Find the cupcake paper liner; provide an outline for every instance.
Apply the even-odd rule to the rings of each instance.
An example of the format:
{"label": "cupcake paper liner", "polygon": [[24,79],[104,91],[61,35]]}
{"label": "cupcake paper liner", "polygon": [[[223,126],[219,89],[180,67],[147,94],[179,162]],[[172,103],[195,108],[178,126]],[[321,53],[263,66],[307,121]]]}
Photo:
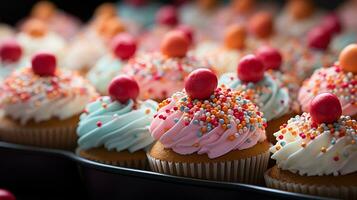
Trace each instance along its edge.
{"label": "cupcake paper liner", "polygon": [[76,126],[72,126],[51,128],[33,128],[11,127],[4,127],[0,126],[0,137],[2,141],[14,143],[19,144],[35,146],[49,148],[62,149],[71,150],[76,147],[77,134],[76,136]]}
{"label": "cupcake paper liner", "polygon": [[264,174],[265,184],[266,182],[267,187],[286,191],[298,193],[302,193],[312,195],[329,197],[347,199],[357,199],[357,187],[355,186],[333,186],[319,185],[315,185],[296,183],[291,183],[275,179],[269,176],[271,169],[268,169]]}
{"label": "cupcake paper liner", "polygon": [[263,174],[267,168],[270,154],[269,151],[263,153],[249,158],[222,162],[202,163],[194,163],[172,162],[160,160],[152,157],[148,153],[147,155],[150,167],[152,171],[171,175],[189,177],[203,179],[222,181],[238,182],[255,184],[259,184],[263,182]]}

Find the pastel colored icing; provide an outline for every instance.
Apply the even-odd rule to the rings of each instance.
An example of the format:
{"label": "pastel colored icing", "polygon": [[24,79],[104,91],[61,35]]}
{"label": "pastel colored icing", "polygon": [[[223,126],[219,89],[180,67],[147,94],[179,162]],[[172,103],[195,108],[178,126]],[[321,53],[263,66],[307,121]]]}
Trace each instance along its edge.
{"label": "pastel colored icing", "polygon": [[167,57],[157,52],[155,53],[146,53],[139,55],[134,58],[129,60],[127,65],[123,69],[123,73],[133,76],[139,84],[140,90],[139,99],[146,99],[151,98],[157,100],[162,100],[170,96],[176,92],[181,91],[184,87],[184,80],[187,75],[195,69],[204,67],[211,68],[210,64],[207,60],[203,59],[199,59],[194,56],[189,55],[181,58],[175,58]]}
{"label": "pastel colored icing", "polygon": [[335,36],[332,41],[331,44],[331,48],[333,52],[337,55],[339,55],[339,54],[344,48],[350,44],[356,43],[357,41],[357,32],[349,31],[351,32],[345,32]]}
{"label": "pastel colored icing", "polygon": [[290,108],[290,99],[289,94],[286,88],[280,86],[278,82],[273,80],[270,75],[265,75],[263,79],[256,83],[244,83],[240,81],[237,77],[236,73],[226,73],[221,76],[219,80],[219,84],[223,84],[234,90],[243,91],[247,91],[254,94],[252,101],[256,103],[264,114],[264,117],[269,121],[280,117],[289,112]]}
{"label": "pastel colored icing", "polygon": [[310,79],[306,80],[302,86],[299,93],[298,99],[300,103],[302,110],[306,112],[309,110],[309,105],[311,100],[318,94],[328,92],[336,95],[339,99],[342,106],[342,114],[345,115],[352,116],[357,114],[357,102],[356,104],[357,96],[357,75],[355,75],[350,72],[346,73],[338,66],[334,66],[329,68],[325,68],[318,70],[312,75]]}
{"label": "pastel colored icing", "polygon": [[313,123],[309,114],[304,112],[301,116],[297,116],[289,120],[287,124],[274,134],[277,140],[277,142],[270,150],[273,154],[271,158],[276,160],[278,167],[284,170],[288,170],[301,175],[314,176],[332,175],[337,176],[357,172],[357,137],[356,133],[357,123],[348,116],[341,116],[339,120],[332,124],[322,124],[318,125]]}
{"label": "pastel colored icing", "polygon": [[231,91],[230,89],[218,88],[212,95],[210,99],[200,101],[196,99],[192,100],[183,92],[176,93],[171,97],[159,104],[158,112],[151,124],[150,131],[153,137],[161,142],[166,148],[170,148],[177,153],[183,155],[187,155],[195,153],[202,154],[207,154],[209,158],[217,158],[231,151],[251,148],[258,143],[266,139],[265,131],[266,123],[262,113],[258,111],[258,107],[242,96],[244,95],[237,91]]}
{"label": "pastel colored icing", "polygon": [[118,75],[119,75],[122,68],[126,63],[126,61],[123,61],[114,56],[115,55],[110,54],[110,55],[105,56],[98,60],[98,61],[90,71],[88,72],[87,77],[89,81],[90,81],[100,94],[107,95],[108,95],[108,90],[107,92],[108,84],[109,86],[111,80]]}
{"label": "pastel colored icing", "polygon": [[157,103],[151,100],[141,102],[136,105],[133,100],[129,100],[127,103],[123,104],[117,101],[113,101],[110,97],[106,96],[99,98],[95,101],[87,105],[84,113],[80,117],[80,121],[77,130],[79,148],[84,150],[92,148],[104,146],[108,150],[114,150],[119,152],[127,149],[130,152],[134,152],[147,147],[152,144],[154,140],[149,133],[149,126],[157,107]]}
{"label": "pastel colored icing", "polygon": [[19,120],[21,124],[25,124],[29,121],[39,122],[48,120],[55,118],[62,120],[75,116],[77,114],[81,113],[85,106],[85,104],[89,102],[97,95],[94,88],[85,80],[77,74],[69,71],[57,69],[56,75],[43,77],[34,74],[31,68],[27,67],[18,70],[13,73],[7,78],[3,82],[0,87],[0,104],[6,115],[16,120]]}
{"label": "pastel colored icing", "polygon": [[27,64],[27,63],[24,58],[23,58],[16,62],[5,62],[0,60],[0,81],[1,81],[6,78],[14,71],[21,68],[26,66]]}

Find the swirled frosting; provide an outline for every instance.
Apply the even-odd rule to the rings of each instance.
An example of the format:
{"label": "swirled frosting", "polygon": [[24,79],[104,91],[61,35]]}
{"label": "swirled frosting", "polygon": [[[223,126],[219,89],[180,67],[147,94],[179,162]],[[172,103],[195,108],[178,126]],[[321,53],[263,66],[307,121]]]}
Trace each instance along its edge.
{"label": "swirled frosting", "polygon": [[332,66],[334,67],[320,69],[313,74],[310,79],[306,80],[302,86],[299,93],[298,99],[301,105],[303,111],[307,112],[309,109],[310,101],[318,94],[327,92],[335,94],[339,99],[342,106],[342,114],[345,115],[352,116],[357,114],[357,75],[355,75],[350,72],[345,72],[338,66]]}
{"label": "swirled frosting", "polygon": [[171,97],[159,104],[158,112],[151,124],[150,131],[153,137],[161,142],[166,148],[170,148],[174,151],[180,154],[186,155],[194,153],[203,154],[208,154],[208,158],[216,158],[234,150],[240,150],[249,148],[266,139],[265,131],[266,123],[262,113],[258,111],[258,107],[248,100],[243,97],[246,95],[241,92],[223,88],[218,88],[210,98],[206,100],[192,100],[183,92],[176,93]]}
{"label": "swirled frosting", "polygon": [[137,56],[134,58],[129,60],[127,65],[123,69],[123,73],[127,74],[134,77],[139,84],[140,90],[139,99],[146,99],[151,98],[157,100],[162,100],[170,96],[174,93],[183,89],[184,85],[184,80],[187,75],[194,70],[198,68],[206,67],[211,68],[211,66],[207,60],[203,59],[199,59],[194,56],[189,55],[181,58],[175,58],[167,57],[159,53],[146,53]]}
{"label": "swirled frosting", "polygon": [[100,94],[102,94],[107,95],[108,93],[107,89],[110,82],[115,76],[119,75],[120,72],[122,68],[126,63],[126,62],[121,60],[114,56],[114,55],[110,54],[101,58],[88,73],[87,76],[88,80],[90,81]]}
{"label": "swirled frosting", "polygon": [[81,113],[85,106],[85,104],[89,102],[97,95],[94,88],[86,81],[81,77],[76,74],[69,71],[57,69],[55,76],[48,76],[44,77],[34,74],[31,68],[27,67],[18,70],[13,73],[7,78],[3,82],[0,87],[0,105],[6,115],[16,120],[19,120],[21,124],[25,124],[29,121],[32,120],[36,122],[46,121],[52,118],[58,118],[61,120],[69,118]]}
{"label": "swirled frosting", "polygon": [[79,138],[78,142],[79,148],[84,150],[97,147],[103,146],[108,150],[114,150],[118,151],[127,150],[131,153],[149,146],[154,140],[148,131],[150,123],[157,108],[157,103],[151,100],[147,100],[136,105],[133,100],[129,100],[127,103],[123,104],[117,101],[112,101],[110,97],[105,96],[99,98],[95,101],[87,105],[84,113],[80,116],[80,120],[77,131]]}
{"label": "swirled frosting", "polygon": [[65,50],[66,44],[65,40],[61,37],[55,33],[49,32],[50,33],[46,33],[44,36],[38,37],[34,37],[25,33],[22,33],[18,34],[17,39],[18,41],[24,49],[24,52],[25,56],[31,56],[35,53],[39,51],[45,51],[54,53],[56,56],[61,58],[63,55]]}
{"label": "swirled frosting", "polygon": [[220,76],[219,83],[225,85],[234,90],[245,91],[245,90],[249,93],[254,94],[252,101],[256,103],[264,114],[264,117],[269,121],[280,117],[289,112],[290,108],[290,99],[289,94],[286,88],[280,86],[278,82],[273,80],[270,75],[265,75],[263,80],[256,83],[245,83],[241,82],[235,73],[227,73]]}
{"label": "swirled frosting", "polygon": [[357,137],[356,133],[357,127],[357,122],[348,116],[341,116],[339,120],[332,124],[322,124],[318,125],[312,122],[310,115],[304,112],[301,116],[297,116],[289,120],[288,123],[281,127],[280,131],[274,133],[278,142],[270,149],[273,154],[271,158],[276,160],[278,167],[284,170],[288,170],[294,173],[298,173],[301,175],[313,176],[332,175],[343,175],[355,172],[357,172]]}

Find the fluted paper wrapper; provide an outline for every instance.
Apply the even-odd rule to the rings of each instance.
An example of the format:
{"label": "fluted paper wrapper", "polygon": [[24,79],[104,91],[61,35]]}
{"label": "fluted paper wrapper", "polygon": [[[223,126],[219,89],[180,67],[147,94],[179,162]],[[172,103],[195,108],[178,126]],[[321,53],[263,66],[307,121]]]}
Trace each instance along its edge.
{"label": "fluted paper wrapper", "polygon": [[12,127],[4,127],[0,126],[0,137],[2,141],[14,143],[19,144],[35,146],[39,147],[59,149],[73,150],[76,146],[77,137],[76,132],[76,125],[71,126],[67,126],[52,128],[34,128]]}
{"label": "fluted paper wrapper", "polygon": [[255,184],[259,184],[263,182],[263,174],[267,168],[270,154],[269,151],[263,153],[253,157],[243,159],[228,161],[221,162],[203,163],[193,163],[173,162],[165,161],[154,158],[147,154],[150,167],[152,171],[171,175],[189,177],[202,179],[222,181],[237,182]]}
{"label": "fluted paper wrapper", "polygon": [[265,172],[264,177],[267,187],[286,191],[306,194],[320,196],[337,198],[342,199],[357,199],[357,187],[355,186],[333,186],[319,185],[315,185],[296,183],[290,183],[283,181],[278,180],[273,178],[269,176],[271,168],[269,170]]}

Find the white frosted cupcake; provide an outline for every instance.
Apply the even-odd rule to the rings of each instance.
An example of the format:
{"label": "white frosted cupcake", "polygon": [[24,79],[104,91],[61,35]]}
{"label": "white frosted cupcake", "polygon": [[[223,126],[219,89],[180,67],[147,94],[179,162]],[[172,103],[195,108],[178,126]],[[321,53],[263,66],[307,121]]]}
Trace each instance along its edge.
{"label": "white frosted cupcake", "polygon": [[30,145],[50,148],[71,149],[75,147],[76,141],[75,129],[79,118],[79,114],[84,108],[86,103],[90,102],[97,95],[93,87],[85,80],[80,76],[73,72],[57,68],[55,55],[48,53],[38,53],[33,57],[31,67],[25,67],[17,70],[4,80],[0,87],[0,105],[5,115],[1,118],[0,125],[0,137],[5,141],[20,144]]}
{"label": "white frosted cupcake", "polygon": [[100,94],[107,95],[108,93],[107,88],[111,80],[115,77],[121,73],[122,68],[126,65],[128,60],[135,54],[136,48],[136,41],[131,35],[124,33],[118,35],[113,39],[112,44],[112,52],[98,60],[98,61],[90,71],[88,72],[87,77],[89,81],[90,81]]}

